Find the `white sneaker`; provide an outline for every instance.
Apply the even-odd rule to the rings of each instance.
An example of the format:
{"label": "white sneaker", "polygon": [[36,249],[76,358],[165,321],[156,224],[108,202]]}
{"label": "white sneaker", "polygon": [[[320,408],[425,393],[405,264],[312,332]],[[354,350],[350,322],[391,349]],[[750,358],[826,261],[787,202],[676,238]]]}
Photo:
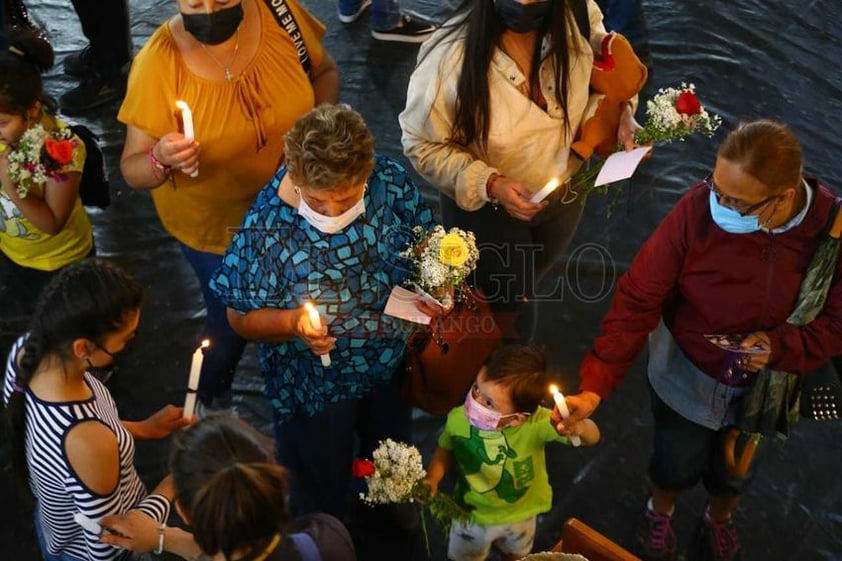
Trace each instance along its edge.
{"label": "white sneaker", "polygon": [[373,0],[363,0],[362,2],[355,12],[348,14],[344,13],[341,11],[338,12],[338,16],[339,20],[343,23],[352,23],[356,21],[361,15],[371,4]]}

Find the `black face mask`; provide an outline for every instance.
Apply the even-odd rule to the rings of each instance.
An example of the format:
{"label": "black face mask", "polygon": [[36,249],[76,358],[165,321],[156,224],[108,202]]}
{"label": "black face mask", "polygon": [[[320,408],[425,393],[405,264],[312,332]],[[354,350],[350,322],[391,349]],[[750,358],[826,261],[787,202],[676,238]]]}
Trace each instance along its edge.
{"label": "black face mask", "polygon": [[516,33],[524,33],[536,30],[540,28],[552,11],[552,1],[547,1],[528,4],[522,4],[514,0],[494,0],[495,11],[507,28]]}
{"label": "black face mask", "polygon": [[201,13],[191,14],[181,13],[185,29],[201,43],[208,45],[216,45],[222,43],[233,36],[243,19],[243,12],[242,3],[231,7],[210,13]]}

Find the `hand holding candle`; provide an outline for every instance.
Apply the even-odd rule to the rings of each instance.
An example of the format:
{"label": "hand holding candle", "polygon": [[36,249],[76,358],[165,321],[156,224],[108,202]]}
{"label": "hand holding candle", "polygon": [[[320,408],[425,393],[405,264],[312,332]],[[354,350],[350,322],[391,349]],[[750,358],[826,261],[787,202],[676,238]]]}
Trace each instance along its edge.
{"label": "hand holding candle", "polygon": [[[564,419],[570,416],[570,413],[563,395],[559,390],[557,386],[553,384],[550,386],[550,390],[553,395],[555,403],[560,415]],[[573,446],[581,446],[581,441],[580,437],[571,435],[570,437],[570,441]]]}
{"label": "hand holding candle", "polygon": [[541,202],[547,197],[556,189],[561,185],[561,181],[557,178],[552,178],[542,189],[534,194],[530,200],[530,202],[536,204]]}
{"label": "hand holding candle", "polygon": [[[306,302],[304,306],[308,313],[309,319],[312,326],[315,330],[322,330],[322,325],[319,314],[315,307],[311,302]],[[330,353],[325,353],[327,354],[320,355],[322,364],[325,368],[331,365]]]}
{"label": "hand holding candle", "polygon": [[[184,136],[189,139],[195,139],[195,134],[191,109],[186,102],[180,100],[176,101],[176,106],[180,109],[183,123]],[[198,169],[189,174],[192,177],[198,177]]]}
{"label": "hand holding candle", "polygon": [[192,355],[192,358],[187,390],[183,412],[183,418],[190,419],[194,416],[195,412],[196,399],[197,393],[205,351],[210,345],[210,341],[205,339]]}

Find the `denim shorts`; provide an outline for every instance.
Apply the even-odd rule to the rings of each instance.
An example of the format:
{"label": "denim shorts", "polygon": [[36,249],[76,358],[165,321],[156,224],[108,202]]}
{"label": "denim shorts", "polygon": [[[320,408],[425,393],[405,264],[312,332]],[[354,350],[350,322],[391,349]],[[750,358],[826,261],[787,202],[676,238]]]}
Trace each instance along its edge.
{"label": "denim shorts", "polygon": [[[751,466],[744,477],[733,477],[726,467],[724,452],[726,437],[731,427],[726,426],[716,431],[687,420],[660,399],[650,384],[649,388],[654,420],[654,446],[648,472],[654,485],[666,491],[676,492],[686,490],[701,481],[711,496],[731,496],[743,494],[752,479],[765,449],[765,438],[758,446]],[[739,458],[747,441],[746,435],[740,434],[735,445],[735,456]]]}

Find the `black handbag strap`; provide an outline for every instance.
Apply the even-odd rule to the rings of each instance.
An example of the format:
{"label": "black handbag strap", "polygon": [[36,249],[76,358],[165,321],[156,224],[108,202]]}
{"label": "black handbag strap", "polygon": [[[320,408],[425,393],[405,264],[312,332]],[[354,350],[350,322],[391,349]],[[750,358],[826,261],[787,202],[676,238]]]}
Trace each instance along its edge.
{"label": "black handbag strap", "polygon": [[292,12],[289,8],[285,0],[265,0],[265,2],[275,18],[279,26],[287,32],[294,43],[301,65],[309,78],[311,75],[311,61],[302,35]]}
{"label": "black handbag strap", "polygon": [[569,0],[569,5],[580,32],[588,42],[590,40],[590,22],[586,0]]}
{"label": "black handbag strap", "polygon": [[823,237],[827,237],[829,234],[834,224],[839,213],[840,207],[842,204],[842,197],[836,197],[832,205],[831,210],[829,214],[827,222],[824,228],[822,233]]}

